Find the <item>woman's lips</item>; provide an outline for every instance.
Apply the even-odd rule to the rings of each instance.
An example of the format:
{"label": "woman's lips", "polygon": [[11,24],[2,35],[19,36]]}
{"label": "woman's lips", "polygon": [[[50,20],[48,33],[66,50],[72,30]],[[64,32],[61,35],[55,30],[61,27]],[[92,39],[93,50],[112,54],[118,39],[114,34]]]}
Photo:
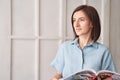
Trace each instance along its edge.
{"label": "woman's lips", "polygon": [[81,29],[76,29],[76,31],[80,31],[82,29],[80,28]]}

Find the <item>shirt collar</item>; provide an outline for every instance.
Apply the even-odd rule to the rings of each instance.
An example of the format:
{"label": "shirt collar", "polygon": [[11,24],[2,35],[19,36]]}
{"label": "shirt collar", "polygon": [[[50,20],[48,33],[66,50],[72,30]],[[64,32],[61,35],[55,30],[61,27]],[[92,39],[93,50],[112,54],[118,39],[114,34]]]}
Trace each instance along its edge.
{"label": "shirt collar", "polygon": [[[98,48],[98,46],[97,42],[92,41],[89,45],[86,46],[92,46],[96,48]],[[78,38],[75,38],[71,43],[71,45],[79,45],[78,42]]]}

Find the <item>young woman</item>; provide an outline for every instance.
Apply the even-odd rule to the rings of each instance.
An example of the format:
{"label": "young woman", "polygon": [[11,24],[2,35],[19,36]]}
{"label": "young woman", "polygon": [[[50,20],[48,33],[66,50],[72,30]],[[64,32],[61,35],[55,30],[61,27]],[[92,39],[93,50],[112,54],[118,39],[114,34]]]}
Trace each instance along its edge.
{"label": "young woman", "polygon": [[100,21],[99,16],[95,8],[91,6],[86,5],[82,5],[80,6],[79,6],[74,10],[71,18],[73,30],[75,35],[75,39],[71,41],[67,41],[65,42],[61,45],[55,58],[51,64],[52,66],[56,68],[57,71],[55,75],[52,79],[53,80],[57,80],[63,77],[65,77],[76,72],[80,71],[84,69],[94,69],[96,72],[100,70],[106,70],[115,71],[115,68],[111,54],[108,48],[102,44],[98,42],[97,41],[100,35],[101,29]]}

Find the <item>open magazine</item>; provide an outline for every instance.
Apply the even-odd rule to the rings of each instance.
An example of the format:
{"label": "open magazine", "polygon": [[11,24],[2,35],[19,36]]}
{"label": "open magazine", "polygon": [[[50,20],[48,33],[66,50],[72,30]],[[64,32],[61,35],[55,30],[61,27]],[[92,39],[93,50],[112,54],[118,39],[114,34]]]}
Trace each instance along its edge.
{"label": "open magazine", "polygon": [[97,73],[93,70],[83,70],[81,71],[76,73],[68,76],[62,79],[58,79],[61,80],[120,80],[120,74],[110,71],[106,70],[102,70]]}

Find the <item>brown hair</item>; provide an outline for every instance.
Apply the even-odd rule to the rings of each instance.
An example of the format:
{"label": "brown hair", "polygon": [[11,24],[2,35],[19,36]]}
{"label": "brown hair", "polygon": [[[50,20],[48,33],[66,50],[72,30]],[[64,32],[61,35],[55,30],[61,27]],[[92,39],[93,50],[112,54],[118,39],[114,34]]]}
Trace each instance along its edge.
{"label": "brown hair", "polygon": [[73,12],[71,18],[72,25],[75,37],[75,38],[78,37],[78,36],[75,31],[73,23],[73,16],[75,12],[82,10],[84,13],[85,11],[86,16],[87,15],[91,22],[93,27],[91,34],[91,37],[93,41],[97,41],[100,35],[101,29],[100,21],[99,16],[97,11],[94,7],[86,5],[80,5],[82,6],[78,6]]}

